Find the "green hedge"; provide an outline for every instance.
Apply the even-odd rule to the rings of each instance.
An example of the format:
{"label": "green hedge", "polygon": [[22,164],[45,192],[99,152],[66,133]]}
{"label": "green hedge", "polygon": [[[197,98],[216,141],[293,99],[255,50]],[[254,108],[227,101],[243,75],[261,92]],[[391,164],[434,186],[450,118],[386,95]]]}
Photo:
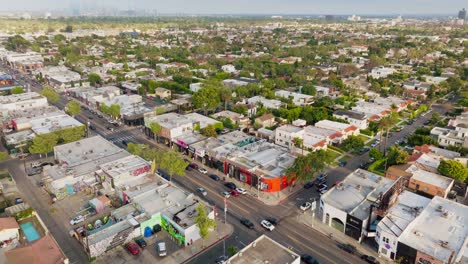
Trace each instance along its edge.
{"label": "green hedge", "polygon": [[368,136],[372,136],[370,137],[374,136],[374,132],[368,129],[362,129],[361,128],[360,133]]}
{"label": "green hedge", "polygon": [[381,159],[374,162],[368,167],[368,171],[370,171],[376,174],[383,176],[385,176],[385,168],[383,167],[385,163],[385,159]]}
{"label": "green hedge", "polygon": [[327,148],[334,150],[340,153],[345,153],[345,151],[337,147],[330,145],[328,145]]}

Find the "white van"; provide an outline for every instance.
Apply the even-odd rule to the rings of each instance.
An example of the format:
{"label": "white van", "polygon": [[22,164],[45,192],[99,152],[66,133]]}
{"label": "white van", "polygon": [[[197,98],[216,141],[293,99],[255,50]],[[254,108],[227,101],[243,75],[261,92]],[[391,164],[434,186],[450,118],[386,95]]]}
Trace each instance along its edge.
{"label": "white van", "polygon": [[165,256],[167,255],[165,242],[160,242],[157,245],[157,249],[159,257],[160,256]]}

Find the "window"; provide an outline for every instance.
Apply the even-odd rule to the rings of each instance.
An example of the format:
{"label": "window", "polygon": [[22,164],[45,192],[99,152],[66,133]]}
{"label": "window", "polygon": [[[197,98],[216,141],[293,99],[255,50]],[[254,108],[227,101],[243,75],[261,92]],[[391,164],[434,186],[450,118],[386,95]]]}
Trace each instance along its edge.
{"label": "window", "polygon": [[419,190],[420,185],[418,184],[416,184],[416,190]]}
{"label": "window", "polygon": [[386,248],[382,248],[381,251],[381,252],[383,255],[387,255],[387,249]]}

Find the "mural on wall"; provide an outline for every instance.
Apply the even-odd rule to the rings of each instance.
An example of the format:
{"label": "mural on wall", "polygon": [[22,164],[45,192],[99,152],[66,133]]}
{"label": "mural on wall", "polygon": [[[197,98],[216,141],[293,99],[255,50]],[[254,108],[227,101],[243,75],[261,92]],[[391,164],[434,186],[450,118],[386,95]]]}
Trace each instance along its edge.
{"label": "mural on wall", "polygon": [[163,217],[161,219],[161,224],[163,229],[167,231],[172,237],[176,239],[176,242],[180,245],[184,245],[185,243],[185,236],[179,233],[179,231],[168,221]]}

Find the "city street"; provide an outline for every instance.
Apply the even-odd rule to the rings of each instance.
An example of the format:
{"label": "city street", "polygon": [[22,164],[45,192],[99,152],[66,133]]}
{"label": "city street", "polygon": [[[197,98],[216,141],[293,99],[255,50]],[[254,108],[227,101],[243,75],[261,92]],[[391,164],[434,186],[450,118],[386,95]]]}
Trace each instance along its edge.
{"label": "city street", "polygon": [[[251,195],[257,190],[251,190],[247,187],[248,194],[235,197],[228,198],[228,206],[227,221],[235,226],[234,235],[226,240],[226,251],[229,246],[233,245],[240,249],[263,233],[267,234],[280,243],[300,254],[308,253],[314,256],[322,263],[363,263],[359,258],[342,251],[337,246],[336,242],[314,229],[305,226],[296,220],[297,215],[303,213],[297,207],[306,200],[319,199],[319,195],[314,189],[300,191],[291,196],[281,204],[276,206],[266,206]],[[68,236],[68,230],[53,217],[49,211],[50,206],[44,196],[44,192],[30,182],[25,174],[22,161],[15,159],[0,163],[0,168],[5,168],[10,171],[25,199],[40,215],[72,263],[85,263],[87,258],[77,241]],[[136,127],[119,126],[113,131],[108,130],[109,123],[104,119],[92,114],[88,110],[84,110],[76,119],[85,124],[89,121],[96,130],[91,130],[91,135],[96,133],[112,141],[122,147],[121,141],[124,140],[139,143],[150,144],[155,147],[161,147],[148,138]],[[208,193],[206,200],[216,207],[219,213],[218,217],[223,218],[224,198],[220,193],[226,190],[222,181],[217,182],[192,169],[185,177],[173,177],[174,182],[195,193],[197,187],[203,187]],[[348,159],[346,167],[338,167],[328,170],[328,186],[332,186],[335,182],[343,180],[345,176],[359,167],[363,161],[369,160],[368,152]],[[418,127],[423,126],[424,122],[430,118],[432,114],[428,114],[419,118],[411,125],[406,126],[401,132],[394,132],[388,142],[389,147],[413,132]],[[212,263],[223,253],[223,243],[219,243],[209,250],[193,259],[190,263]],[[271,232],[262,228],[259,222],[266,217],[273,217],[279,220],[278,226]],[[255,224],[255,230],[249,230],[238,222],[245,216]],[[450,104],[433,106],[433,111],[437,111],[442,115],[450,109]],[[38,84],[26,77],[21,80],[29,85],[32,91],[39,91]],[[62,110],[68,101],[67,97],[61,93],[60,101],[54,104]],[[215,171],[209,170],[210,173]]]}

